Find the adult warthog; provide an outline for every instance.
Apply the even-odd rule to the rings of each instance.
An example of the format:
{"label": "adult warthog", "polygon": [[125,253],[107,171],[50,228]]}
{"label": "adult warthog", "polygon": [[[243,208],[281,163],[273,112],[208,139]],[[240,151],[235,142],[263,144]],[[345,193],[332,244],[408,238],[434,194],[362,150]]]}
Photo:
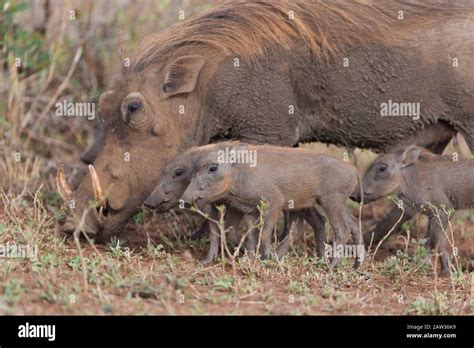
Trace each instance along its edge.
{"label": "adult warthog", "polygon": [[[99,113],[106,121],[106,130],[94,157],[94,166],[75,191],[69,190],[60,171],[57,178],[64,199],[74,200],[74,207],[58,228],[68,234],[77,227],[79,219],[83,218],[83,230],[99,239],[106,238],[118,232],[159,182],[161,170],[170,159],[191,146],[205,144],[220,139],[239,139],[246,142],[292,146],[300,142],[319,141],[352,147],[368,148],[378,151],[387,151],[395,146],[414,144],[441,152],[455,132],[460,132],[474,151],[474,6],[465,0],[450,6],[441,2],[369,1],[330,1],[283,0],[255,2],[238,1],[226,3],[144,40],[131,58],[131,64],[123,67],[120,78],[99,100]],[[398,215],[389,215],[376,230],[377,235],[387,231]],[[86,210],[95,198],[97,206]]]}

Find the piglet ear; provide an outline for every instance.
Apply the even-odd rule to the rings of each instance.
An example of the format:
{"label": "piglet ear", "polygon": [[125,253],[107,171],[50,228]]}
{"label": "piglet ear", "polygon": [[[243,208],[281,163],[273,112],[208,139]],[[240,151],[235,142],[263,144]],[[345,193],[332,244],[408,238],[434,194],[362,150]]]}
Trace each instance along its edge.
{"label": "piglet ear", "polygon": [[412,146],[408,148],[402,153],[401,162],[403,167],[406,167],[410,165],[414,164],[418,161],[422,148],[416,146]]}
{"label": "piglet ear", "polygon": [[172,96],[185,93],[189,93],[194,90],[198,80],[200,72],[206,61],[204,57],[197,55],[190,55],[188,56],[184,56],[177,59],[175,61],[168,65],[165,71],[165,79],[162,84],[161,88],[162,92],[162,100]]}

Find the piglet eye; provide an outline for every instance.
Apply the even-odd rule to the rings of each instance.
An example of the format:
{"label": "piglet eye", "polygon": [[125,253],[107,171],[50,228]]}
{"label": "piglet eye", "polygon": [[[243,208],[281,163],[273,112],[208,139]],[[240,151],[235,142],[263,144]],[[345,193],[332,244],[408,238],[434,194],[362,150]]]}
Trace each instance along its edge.
{"label": "piglet eye", "polygon": [[129,103],[127,108],[129,112],[129,113],[133,113],[137,111],[141,108],[143,104],[142,103],[138,101],[136,101]]}
{"label": "piglet eye", "polygon": [[212,173],[217,171],[218,170],[218,166],[214,164],[215,165],[211,165],[209,168],[209,172],[213,172]]}

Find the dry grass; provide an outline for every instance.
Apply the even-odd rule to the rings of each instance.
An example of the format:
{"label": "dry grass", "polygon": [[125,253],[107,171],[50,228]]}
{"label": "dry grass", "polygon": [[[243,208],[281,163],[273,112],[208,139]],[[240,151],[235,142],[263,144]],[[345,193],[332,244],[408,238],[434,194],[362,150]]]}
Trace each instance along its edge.
{"label": "dry grass", "polygon": [[[54,174],[59,164],[74,161],[91,140],[95,123],[85,119],[56,117],[51,107],[56,100],[87,101],[96,99],[113,75],[114,61],[118,63],[118,48],[132,49],[137,38],[170,24],[182,8],[188,14],[209,7],[209,1],[117,1],[112,8],[99,8],[96,2],[74,1],[56,3],[50,23],[33,23],[31,10],[19,11],[8,22],[3,12],[0,22],[7,23],[8,49],[1,58],[0,115],[0,198],[0,245],[11,243],[38,248],[38,260],[0,259],[0,313],[9,314],[337,314],[473,314],[473,297],[472,260],[474,256],[474,214],[460,213],[452,221],[454,244],[459,247],[460,262],[464,271],[443,279],[435,277],[430,267],[424,263],[425,250],[412,238],[424,231],[423,220],[416,220],[406,225],[403,237],[394,238],[379,250],[375,259],[365,263],[359,272],[352,271],[352,260],[346,260],[335,270],[315,261],[312,234],[308,229],[306,244],[301,243],[281,262],[251,260],[245,257],[227,258],[204,268],[197,259],[204,255],[208,246],[208,240],[193,241],[187,236],[203,221],[193,213],[177,211],[164,215],[141,212],[129,223],[122,234],[105,245],[92,245],[83,239],[79,249],[74,240],[61,241],[54,237],[54,222],[61,213],[59,196],[54,187]],[[373,224],[373,216],[380,217],[390,203],[383,202],[373,207],[364,207],[363,214],[365,231]],[[310,148],[344,158],[343,149],[311,143]],[[373,153],[356,150],[358,164],[363,169],[374,157]],[[60,16],[72,8],[79,14],[75,21],[65,20]],[[17,52],[26,60],[18,70],[14,65]],[[29,35],[15,36],[21,27]],[[26,38],[38,37],[39,45]],[[0,0],[0,10],[6,1]]]}
{"label": "dry grass", "polygon": [[445,279],[436,279],[430,267],[424,263],[425,249],[411,243],[391,246],[398,250],[382,260],[365,263],[359,272],[352,271],[352,260],[344,260],[342,266],[332,270],[324,263],[318,263],[314,258],[314,243],[309,236],[307,248],[300,244],[280,263],[272,261],[255,262],[245,256],[204,267],[196,258],[204,257],[209,241],[191,241],[188,236],[190,230],[197,227],[196,218],[187,213],[156,216],[148,212],[139,215],[122,235],[105,245],[90,246],[85,240],[81,246],[83,258],[73,240],[59,241],[53,237],[55,203],[48,204],[41,190],[35,197],[24,196],[10,197],[2,217],[0,243],[15,242],[20,244],[37,245],[39,249],[37,261],[3,259],[0,274],[1,288],[0,311],[6,314],[254,314],[472,314],[472,283],[471,274],[464,272]]}

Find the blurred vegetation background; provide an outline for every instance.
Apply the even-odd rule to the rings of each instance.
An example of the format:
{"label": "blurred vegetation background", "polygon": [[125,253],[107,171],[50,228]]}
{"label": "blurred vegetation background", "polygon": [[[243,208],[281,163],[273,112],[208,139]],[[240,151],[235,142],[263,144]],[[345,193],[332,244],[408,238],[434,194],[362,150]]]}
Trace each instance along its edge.
{"label": "blurred vegetation background", "polygon": [[0,135],[0,182],[4,191],[18,194],[25,190],[33,193],[46,179],[46,185],[51,188],[53,175],[59,163],[77,160],[82,151],[89,145],[98,121],[80,117],[60,117],[55,115],[55,104],[66,100],[72,102],[95,102],[119,69],[120,58],[132,52],[137,42],[148,34],[157,32],[179,20],[181,15],[187,18],[212,6],[216,1],[204,0],[125,0],[103,1],[81,0],[46,0],[14,1],[0,0]]}

